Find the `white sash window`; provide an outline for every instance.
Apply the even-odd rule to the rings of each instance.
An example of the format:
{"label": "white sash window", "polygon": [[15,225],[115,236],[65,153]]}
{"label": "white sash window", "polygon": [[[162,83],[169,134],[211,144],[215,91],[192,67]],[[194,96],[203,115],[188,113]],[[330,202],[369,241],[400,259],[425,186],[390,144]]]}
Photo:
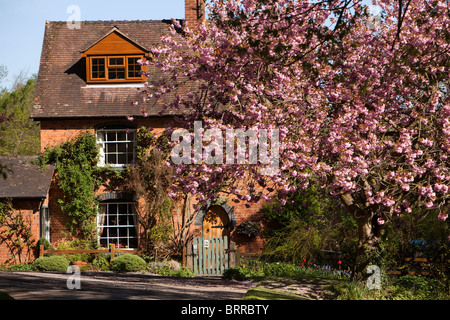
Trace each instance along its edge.
{"label": "white sash window", "polygon": [[138,220],[134,208],[136,204],[135,202],[108,202],[110,201],[100,203],[97,219],[97,227],[99,238],[99,243],[101,247],[109,248],[113,243],[120,248],[127,248],[134,249],[138,248]]}
{"label": "white sash window", "polygon": [[108,165],[114,168],[122,168],[134,163],[136,154],[136,129],[99,129],[96,133],[98,142],[100,145],[100,154],[99,165],[102,166]]}

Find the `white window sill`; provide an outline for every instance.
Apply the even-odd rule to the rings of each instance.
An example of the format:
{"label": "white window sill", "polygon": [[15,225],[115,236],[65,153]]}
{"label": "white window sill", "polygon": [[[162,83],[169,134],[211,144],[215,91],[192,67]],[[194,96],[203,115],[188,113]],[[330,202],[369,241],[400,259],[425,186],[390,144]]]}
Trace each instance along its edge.
{"label": "white window sill", "polygon": [[141,88],[145,87],[144,83],[131,83],[125,84],[127,83],[121,84],[117,84],[111,83],[113,84],[88,84],[85,86],[80,88],[86,89],[87,88],[128,88],[126,87],[135,88]]}

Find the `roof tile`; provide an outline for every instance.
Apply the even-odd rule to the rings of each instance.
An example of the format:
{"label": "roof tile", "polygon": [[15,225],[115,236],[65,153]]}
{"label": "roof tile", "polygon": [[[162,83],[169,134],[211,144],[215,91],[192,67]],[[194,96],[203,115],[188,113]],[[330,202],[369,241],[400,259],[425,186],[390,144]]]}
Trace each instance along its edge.
{"label": "roof tile", "polygon": [[[36,89],[36,94],[32,117],[38,120],[42,118],[110,117],[121,117],[135,115],[139,115],[140,110],[130,104],[139,98],[139,87],[118,85],[87,85],[86,80],[85,60],[81,56],[81,52],[103,37],[115,27],[122,33],[148,49],[160,43],[160,37],[168,32],[171,21],[167,20],[156,21],[150,20],[146,21],[82,21],[80,29],[71,29],[67,27],[67,22],[46,22],[40,65]],[[160,110],[160,105],[150,103],[151,107],[146,112],[150,115],[157,115]],[[155,78],[160,78],[161,74],[153,70]]]}

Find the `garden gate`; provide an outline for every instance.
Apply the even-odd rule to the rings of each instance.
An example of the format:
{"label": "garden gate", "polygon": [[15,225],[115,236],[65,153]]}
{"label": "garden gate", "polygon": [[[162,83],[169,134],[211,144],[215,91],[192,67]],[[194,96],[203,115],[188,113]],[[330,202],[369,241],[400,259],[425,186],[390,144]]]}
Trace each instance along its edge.
{"label": "garden gate", "polygon": [[204,237],[201,236],[193,238],[192,247],[193,268],[195,275],[222,275],[225,269],[229,268],[229,257],[228,238],[227,236],[219,237]]}

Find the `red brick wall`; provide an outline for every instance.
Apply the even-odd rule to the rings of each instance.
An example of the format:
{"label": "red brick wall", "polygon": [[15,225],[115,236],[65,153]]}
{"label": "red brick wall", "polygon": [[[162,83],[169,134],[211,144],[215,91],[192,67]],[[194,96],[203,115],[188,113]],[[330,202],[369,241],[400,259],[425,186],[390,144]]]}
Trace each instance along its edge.
{"label": "red brick wall", "polygon": [[[40,200],[16,200],[12,202],[13,208],[14,208],[16,213],[20,212],[25,220],[29,224],[34,242],[35,245],[39,239],[40,233]],[[21,256],[13,257],[9,251],[6,243],[0,243],[0,264],[6,263],[8,261],[12,262],[13,258],[16,258],[16,262],[28,263],[32,261],[36,258],[38,254],[37,247],[31,249],[30,251],[26,250],[23,251]]]}
{"label": "red brick wall", "polygon": [[[234,197],[228,197],[222,194],[220,198],[224,200],[233,208],[236,220],[236,226],[245,220],[249,220],[253,222],[260,223],[261,227],[264,228],[266,224],[261,209],[264,206],[265,202],[255,203],[250,204],[244,201],[237,203],[233,201]],[[236,231],[235,227],[230,233],[230,240],[240,247],[242,253],[260,253],[264,245],[264,240],[260,235],[254,238],[250,238],[240,235]],[[190,232],[195,236],[202,236],[202,226],[193,224],[191,225]],[[181,207],[180,204],[175,212],[174,210],[174,221],[181,221]],[[192,201],[191,206],[191,212],[194,212],[195,201]]]}
{"label": "red brick wall", "polygon": [[206,0],[185,0],[185,23],[191,28],[196,26],[196,24],[205,20],[205,10],[204,1]]}
{"label": "red brick wall", "polygon": [[[96,120],[41,120],[41,151],[43,151],[48,147],[55,146],[73,138],[85,131],[94,132],[95,126],[103,123],[118,122],[118,120],[106,119],[100,119]],[[68,221],[68,215],[63,213],[58,203],[58,199],[62,198],[63,194],[57,184],[56,176],[54,177],[51,184],[49,194],[50,230],[50,240],[52,245],[56,246],[61,242],[73,241],[73,238],[68,233],[65,227]],[[141,119],[130,122],[124,118],[123,123],[129,123],[131,127],[136,126],[139,128],[143,126],[155,128],[155,133],[162,132],[165,123],[169,120],[161,119]]]}
{"label": "red brick wall", "polygon": [[[111,121],[105,120],[51,120],[51,121],[41,121],[41,150],[45,150],[46,146],[53,146],[65,141],[76,136],[83,131],[88,130],[93,130],[96,125]],[[72,240],[67,234],[65,227],[68,216],[62,213],[60,208],[56,200],[62,197],[62,193],[57,186],[55,178],[51,185],[49,196],[49,204],[51,227],[51,244],[56,246],[58,242]],[[254,204],[250,204],[248,208],[244,202],[234,203],[231,198],[226,200],[234,209],[237,225],[247,219],[257,222],[263,222],[262,215],[259,211],[264,203]],[[263,245],[263,239],[259,237],[250,240],[231,231],[231,240],[241,247],[242,252],[256,252],[260,251]],[[138,119],[133,122],[138,128],[142,126],[152,127],[157,135],[164,129],[164,125],[170,120],[164,119],[145,118],[147,119]],[[179,206],[174,212],[175,219],[181,219]],[[192,232],[197,232],[195,226],[191,227]]]}

